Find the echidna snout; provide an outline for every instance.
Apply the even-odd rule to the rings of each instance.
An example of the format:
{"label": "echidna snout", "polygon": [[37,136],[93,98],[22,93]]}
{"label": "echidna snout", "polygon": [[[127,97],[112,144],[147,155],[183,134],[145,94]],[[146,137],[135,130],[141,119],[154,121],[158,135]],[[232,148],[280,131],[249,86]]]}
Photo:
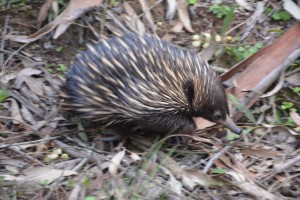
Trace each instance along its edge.
{"label": "echidna snout", "polygon": [[95,121],[103,127],[120,129],[129,128],[133,131],[140,131],[162,133],[168,133],[173,130],[177,130],[177,133],[186,133],[194,131],[196,127],[193,117],[203,117],[207,119],[224,125],[236,133],[241,133],[239,129],[228,116],[229,114],[226,96],[225,92],[217,77],[204,59],[195,53],[175,46],[163,41],[156,37],[148,34],[141,36],[131,33],[120,37],[116,37],[89,47],[86,51],[77,56],[67,76],[61,95],[64,99],[63,109],[75,112],[86,119]]}

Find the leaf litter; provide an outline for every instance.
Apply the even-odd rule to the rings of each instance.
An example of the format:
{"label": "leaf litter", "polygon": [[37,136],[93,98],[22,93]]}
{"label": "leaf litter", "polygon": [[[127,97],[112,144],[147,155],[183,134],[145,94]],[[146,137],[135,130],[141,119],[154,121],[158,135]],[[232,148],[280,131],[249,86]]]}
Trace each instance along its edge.
{"label": "leaf litter", "polygon": [[[22,28],[6,19],[7,23],[0,25],[14,28],[15,32],[8,32],[4,35],[5,42],[1,44],[0,52],[6,59],[5,71],[0,74],[1,90],[8,92],[2,97],[0,118],[1,132],[0,138],[1,162],[0,183],[1,197],[5,199],[9,190],[17,199],[21,194],[32,199],[48,198],[63,199],[107,199],[113,197],[119,199],[234,199],[297,199],[300,194],[299,179],[299,125],[300,95],[298,90],[300,73],[299,68],[299,22],[294,20],[286,21],[277,21],[272,18],[273,9],[281,6],[298,20],[297,8],[290,0],[280,4],[267,2],[255,4],[243,1],[236,1],[238,5],[234,9],[232,1],[223,1],[231,10],[223,20],[209,10],[214,4],[201,1],[167,1],[166,5],[156,1],[146,0],[123,2],[108,1],[106,6],[100,0],[89,0],[83,4],[76,0],[72,0],[64,8],[57,0],[50,0],[41,5],[36,5],[30,10],[37,18],[36,27],[22,26]],[[185,136],[179,143],[171,140],[165,143],[166,139],[157,140],[146,136],[132,135],[122,150],[114,149],[114,144],[98,142],[97,137],[101,133],[100,129],[76,118],[71,119],[59,111],[60,105],[57,95],[64,80],[64,72],[57,69],[64,61],[67,67],[74,56],[72,49],[82,49],[82,42],[89,43],[100,38],[108,38],[128,30],[153,33],[173,43],[198,52],[203,51],[213,66],[226,66],[226,58],[236,56],[231,52],[243,51],[245,45],[263,42],[265,47],[238,63],[229,61],[230,70],[221,76],[230,94],[231,112],[246,132],[237,140],[233,140],[232,134],[201,120],[197,124],[200,129],[194,136]],[[198,48],[192,47],[192,36],[196,34],[208,33],[213,36],[208,49],[202,48],[202,40]],[[13,15],[16,21],[19,17],[32,22],[33,16],[21,12],[21,16]],[[224,40],[227,36],[238,37],[233,44]],[[6,16],[18,11],[17,8],[4,11]],[[213,7],[223,13],[224,4]],[[222,35],[220,44],[215,37],[216,33]],[[47,21],[53,11],[54,21]],[[255,6],[261,8],[260,12],[254,10]],[[57,51],[63,46],[68,50]],[[23,46],[18,42],[31,44]],[[235,50],[229,52],[228,47]]]}

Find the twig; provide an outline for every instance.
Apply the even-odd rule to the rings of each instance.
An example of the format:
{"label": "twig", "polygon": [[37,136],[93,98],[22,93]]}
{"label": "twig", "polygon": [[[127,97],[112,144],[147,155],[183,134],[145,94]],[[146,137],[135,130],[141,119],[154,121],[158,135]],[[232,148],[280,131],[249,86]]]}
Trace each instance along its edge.
{"label": "twig", "polygon": [[[9,18],[10,17],[9,13],[9,11],[6,15],[3,28],[2,34],[2,38],[0,46],[0,50],[4,50],[5,42],[5,37],[3,37],[7,34],[7,30]],[[4,55],[2,54],[0,54],[0,65],[2,65],[4,61]],[[11,1],[8,1],[7,8],[8,9],[10,9],[11,5]]]}
{"label": "twig", "polygon": [[129,32],[129,30],[117,19],[111,11],[107,10],[107,15],[111,17],[114,22],[121,28],[123,32]]}
{"label": "twig", "polygon": [[[165,0],[159,0],[154,3],[154,4],[149,7],[149,11],[150,11],[155,7],[164,1]],[[142,13],[137,17],[141,18],[145,13]]]}
{"label": "twig", "polygon": [[30,110],[37,115],[42,118],[44,117],[44,113],[43,110],[42,110],[30,102],[25,98],[18,92],[13,90],[9,91],[10,96],[11,96],[15,99],[21,103],[22,103],[22,105],[27,107]]}
{"label": "twig", "polygon": [[155,33],[156,31],[156,26],[154,22],[153,17],[150,11],[147,0],[139,0],[139,2],[141,5],[142,9],[145,14],[145,16],[147,20],[150,25],[153,32]]}
{"label": "twig", "polygon": [[14,120],[24,125],[29,128],[35,132],[39,135],[38,129],[37,131],[36,129],[25,122],[14,118],[12,117],[10,117],[0,116],[0,119],[5,119]]}
{"label": "twig", "polygon": [[12,51],[7,50],[3,49],[0,49],[0,52],[2,52],[10,54],[14,54],[15,53],[15,55],[20,57],[29,61],[34,61],[32,59],[28,58],[28,57],[23,55],[19,53],[16,53]]}
{"label": "twig", "polygon": [[10,59],[14,56],[20,52],[18,51],[20,51],[29,44],[32,42],[27,42],[29,43],[26,43],[23,45],[9,56],[3,64],[1,69],[1,73],[3,73],[5,71],[5,67]]}
{"label": "twig", "polygon": [[11,147],[7,148],[9,149],[21,155],[21,156],[26,158],[29,159],[29,160],[34,162],[40,164],[40,165],[45,167],[46,165],[40,161],[32,157],[20,150],[15,147]]}
{"label": "twig", "polygon": [[289,160],[284,163],[282,163],[278,168],[277,166],[276,173],[284,172],[282,171],[290,167],[296,163],[300,161],[300,155],[299,155],[294,158]]}
{"label": "twig", "polygon": [[57,137],[44,138],[44,139],[37,140],[26,142],[17,143],[11,144],[7,144],[0,146],[0,149],[3,149],[8,147],[17,146],[29,144],[39,143],[42,142],[52,140],[59,138],[59,136],[55,136]]}
{"label": "twig", "polygon": [[233,146],[230,145],[225,146],[220,152],[219,152],[214,155],[207,163],[203,170],[203,173],[207,174],[208,171],[217,159],[218,159],[227,151]]}

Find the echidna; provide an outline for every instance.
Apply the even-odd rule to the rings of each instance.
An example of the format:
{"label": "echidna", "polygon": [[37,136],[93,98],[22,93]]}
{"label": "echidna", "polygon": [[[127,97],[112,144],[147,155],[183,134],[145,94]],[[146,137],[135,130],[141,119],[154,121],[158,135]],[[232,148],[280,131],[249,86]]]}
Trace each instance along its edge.
{"label": "echidna", "polygon": [[193,133],[196,129],[195,118],[200,117],[224,125],[235,133],[241,133],[241,129],[235,125],[229,116],[229,111],[225,92],[219,79],[205,60],[194,52],[179,48],[147,33],[142,36],[135,33],[130,33],[120,37],[115,37],[92,46],[88,46],[88,50],[77,56],[72,67],[68,73],[66,81],[62,91],[62,96],[64,100],[64,108],[76,112],[84,118],[95,121],[102,126],[118,130],[125,133],[129,133],[134,130],[140,130],[148,133],[168,133],[175,130],[179,134]]}

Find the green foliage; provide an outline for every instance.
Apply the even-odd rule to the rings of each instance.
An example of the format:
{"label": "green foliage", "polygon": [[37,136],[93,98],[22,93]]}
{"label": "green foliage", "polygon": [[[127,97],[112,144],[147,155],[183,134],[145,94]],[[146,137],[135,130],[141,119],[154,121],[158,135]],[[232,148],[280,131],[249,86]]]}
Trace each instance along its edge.
{"label": "green foliage", "polygon": [[67,67],[63,64],[58,64],[57,67],[57,71],[62,72],[63,72],[67,71]]}
{"label": "green foliage", "polygon": [[272,16],[274,20],[279,20],[286,21],[291,19],[291,15],[286,11],[281,9],[282,10],[275,11]]}
{"label": "green foliage", "polygon": [[292,102],[285,101],[283,102],[282,103],[280,107],[282,110],[289,110],[291,112],[295,112],[298,110],[294,107],[294,103]]}
{"label": "green foliage", "polygon": [[197,3],[198,0],[187,0],[188,5],[195,5],[193,4]]}
{"label": "green foliage", "polygon": [[0,6],[1,10],[7,9],[6,8],[6,4],[7,6],[8,1],[10,1],[11,8],[12,7],[18,7],[31,6],[28,4],[28,0],[2,0],[0,2]]}
{"label": "green foliage", "polygon": [[228,141],[232,141],[237,139],[240,138],[240,135],[230,132],[230,134],[229,132],[226,136],[226,138]]}
{"label": "green foliage", "polygon": [[212,6],[211,5],[210,10],[211,12],[216,15],[216,17],[220,19],[227,15],[230,11],[231,10],[230,7],[226,6],[227,5],[216,4]]}
{"label": "green foliage", "polygon": [[97,200],[97,197],[95,196],[88,196],[83,199],[85,200]]}
{"label": "green foliage", "polygon": [[236,3],[235,5],[231,7],[229,11],[227,12],[226,16],[222,25],[221,36],[224,36],[225,33],[228,29],[233,20],[234,16],[234,12],[237,6],[236,7]]}
{"label": "green foliage", "polygon": [[1,89],[0,92],[0,103],[2,103],[6,98],[10,96],[7,90],[3,89]]}
{"label": "green foliage", "polygon": [[74,180],[73,179],[69,179],[67,182],[67,187],[69,188],[73,188],[74,186]]}
{"label": "green foliage", "polygon": [[86,187],[90,187],[91,183],[91,182],[90,178],[87,177],[82,180],[82,184]]}
{"label": "green foliage", "polygon": [[237,108],[244,113],[245,113],[245,115],[251,122],[255,123],[256,121],[254,116],[250,110],[243,104],[239,102],[239,101],[234,95],[228,94],[228,97]]}
{"label": "green foliage", "polygon": [[56,47],[55,50],[57,52],[61,52],[63,49],[63,47]]}
{"label": "green foliage", "polygon": [[257,52],[257,51],[263,47],[263,43],[260,42],[253,45],[254,46],[248,45],[244,45],[236,47],[226,47],[225,51],[229,54],[233,56],[234,56],[236,61],[240,61],[252,55]]}
{"label": "green foliage", "polygon": [[228,171],[226,169],[222,168],[215,168],[211,170],[211,173],[216,174],[224,174]]}
{"label": "green foliage", "polygon": [[291,117],[288,117],[287,121],[284,123],[284,125],[292,127],[295,127],[296,125]]}
{"label": "green foliage", "polygon": [[49,184],[49,180],[41,180],[40,183],[41,186],[47,186]]}
{"label": "green foliage", "polygon": [[118,1],[116,0],[110,0],[109,3],[110,6],[115,7],[118,5]]}
{"label": "green foliage", "polygon": [[[276,110],[275,117],[275,123],[278,125],[283,125],[292,127],[296,127],[296,125],[291,117],[283,117],[282,114],[284,114],[284,116],[288,116],[290,112],[297,112],[297,110],[294,106],[294,103],[292,102],[287,101],[283,101],[280,106],[280,109],[283,111]],[[284,119],[286,120],[283,120]]]}
{"label": "green foliage", "polygon": [[300,93],[300,87],[295,87],[292,89],[294,93]]}
{"label": "green foliage", "polygon": [[273,11],[272,8],[268,7],[264,10],[265,15],[266,14],[267,15],[271,13]]}

